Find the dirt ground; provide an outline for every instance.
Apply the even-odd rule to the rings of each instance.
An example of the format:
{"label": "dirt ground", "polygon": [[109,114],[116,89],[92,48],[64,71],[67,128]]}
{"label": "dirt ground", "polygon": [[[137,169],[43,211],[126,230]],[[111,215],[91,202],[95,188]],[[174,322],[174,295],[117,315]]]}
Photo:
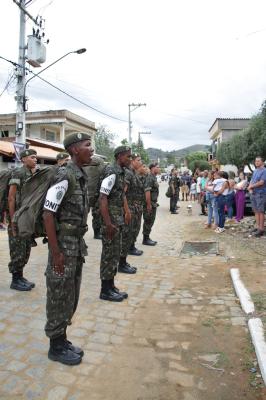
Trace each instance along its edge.
{"label": "dirt ground", "polygon": [[[229,231],[218,236],[212,231],[204,229],[205,218],[198,215],[200,211],[198,204],[193,203],[192,217],[187,214],[187,202],[181,202],[179,215],[170,215],[168,200],[164,195],[167,185],[162,182],[158,215],[151,237],[159,243],[154,247],[142,246],[140,236],[137,246],[145,251],[142,257],[129,257],[129,261],[139,269],[136,275],[118,274],[117,285],[129,293],[129,299],[119,304],[115,304],[99,300],[99,261],[102,242],[93,239],[91,230],[86,236],[90,254],[85,265],[79,306],[68,336],[74,343],[83,347],[85,352],[82,364],[75,367],[67,367],[47,360],[48,343],[43,332],[45,317],[45,284],[43,274],[47,250],[38,240],[38,247],[33,249],[26,276],[36,281],[36,288],[27,295],[9,290],[9,276],[6,266],[8,261],[7,238],[3,232],[0,237],[1,262],[0,279],[1,306],[0,319],[0,399],[104,400],[266,400],[266,394],[248,332],[246,318],[235,295],[229,273],[231,267],[240,267],[242,279],[253,295],[260,293],[260,304],[263,308],[262,296],[265,286],[265,268],[263,257],[250,249],[244,242],[233,240]],[[191,257],[180,254],[183,241],[219,241],[220,255],[195,255]]]}

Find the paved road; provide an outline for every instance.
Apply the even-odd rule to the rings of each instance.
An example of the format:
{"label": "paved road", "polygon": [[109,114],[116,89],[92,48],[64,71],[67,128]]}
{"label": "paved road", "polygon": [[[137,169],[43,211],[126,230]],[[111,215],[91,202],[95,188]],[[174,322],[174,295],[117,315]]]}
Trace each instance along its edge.
{"label": "paved road", "polygon": [[64,366],[47,359],[48,342],[43,331],[45,320],[45,284],[44,275],[47,253],[46,247],[39,242],[38,247],[33,249],[29,264],[26,268],[25,275],[36,282],[36,288],[27,294],[9,290],[10,278],[7,268],[8,258],[7,238],[5,233],[0,233],[1,266],[0,271],[0,399],[99,400],[204,400],[264,399],[262,389],[249,386],[250,376],[249,369],[254,356],[249,340],[245,320],[233,291],[228,272],[228,266],[224,257],[196,256],[187,259],[178,257],[183,241],[192,237],[194,225],[198,227],[204,222],[197,215],[199,211],[198,205],[194,204],[192,217],[187,215],[185,202],[181,204],[180,215],[171,215],[168,211],[168,200],[164,197],[165,184],[161,184],[161,204],[152,237],[159,242],[155,248],[139,245],[144,251],[144,256],[129,258],[138,268],[138,273],[134,276],[119,274],[119,287],[128,291],[130,298],[119,305],[99,300],[99,262],[101,242],[93,239],[90,231],[86,237],[90,252],[84,270],[79,308],[69,330],[69,337],[74,343],[83,347],[85,352],[82,364],[75,367]]}

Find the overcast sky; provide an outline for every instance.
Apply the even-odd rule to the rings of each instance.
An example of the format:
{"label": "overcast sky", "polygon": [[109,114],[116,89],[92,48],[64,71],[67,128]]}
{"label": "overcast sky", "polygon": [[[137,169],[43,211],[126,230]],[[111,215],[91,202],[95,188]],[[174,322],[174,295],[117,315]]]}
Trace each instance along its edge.
{"label": "overcast sky", "polygon": [[[43,77],[89,105],[120,119],[128,121],[128,103],[147,103],[147,107],[142,107],[132,112],[133,130],[133,140],[137,140],[138,131],[150,130],[153,134],[143,137],[145,147],[156,147],[165,150],[179,149],[194,144],[209,143],[208,130],[217,117],[249,117],[258,111],[266,96],[266,4],[265,0],[130,0],[32,0],[26,9],[33,15],[41,14],[46,20],[46,37],[50,39],[47,49],[47,59],[44,67],[71,50],[86,47],[88,52],[80,55],[72,54],[43,73]],[[67,109],[83,116],[97,124],[104,124],[117,134],[116,143],[128,136],[128,123],[105,117],[72,100],[35,77],[27,89],[29,111],[53,109]],[[19,22],[19,9],[12,0],[1,0],[0,56],[16,61],[18,57]],[[16,108],[14,98],[15,88],[14,82],[0,98],[0,113],[14,112]],[[12,66],[0,59],[0,94],[12,72]],[[26,33],[31,34],[32,24],[28,19]],[[33,72],[38,73],[39,69],[35,68]]]}

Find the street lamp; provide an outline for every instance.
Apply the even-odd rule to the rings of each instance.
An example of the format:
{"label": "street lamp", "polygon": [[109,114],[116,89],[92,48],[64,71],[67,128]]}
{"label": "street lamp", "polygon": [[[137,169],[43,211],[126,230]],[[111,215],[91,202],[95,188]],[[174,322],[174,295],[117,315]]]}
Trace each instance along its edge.
{"label": "street lamp", "polygon": [[[132,104],[128,104],[129,110],[129,122],[128,120],[129,126],[129,132],[128,141],[130,146],[132,142],[131,129],[132,129],[131,112],[132,112],[138,108],[142,106],[146,106],[146,103],[140,103],[134,104],[136,103],[130,103]],[[135,107],[132,109],[131,111],[131,107]]]}
{"label": "street lamp", "polygon": [[36,74],[35,74],[30,78],[27,80],[24,86],[23,105],[24,112],[25,111],[27,111],[27,104],[26,106],[27,99],[25,95],[26,93],[26,87],[29,82],[34,78],[37,77],[43,72],[52,66],[57,63],[70,54],[75,54],[73,53],[80,54],[84,54],[82,53],[86,52],[86,48],[82,48],[75,51],[71,51],[62,56],[56,60],[40,71]]}
{"label": "street lamp", "polygon": [[[23,86],[19,91],[17,97],[17,111],[18,109],[16,116],[16,130],[17,142],[24,144],[25,144],[26,138],[26,130],[25,111],[27,110],[27,106],[26,101],[27,103],[26,92],[26,88],[28,84],[33,78],[37,77],[43,72],[64,58],[70,54],[76,53],[77,54],[81,54],[87,51],[86,50],[85,48],[82,48],[77,50],[68,52],[61,57],[56,60],[40,71],[36,74],[31,71],[33,75],[32,77],[27,80]],[[24,67],[22,71],[25,71]]]}
{"label": "street lamp", "polygon": [[144,131],[142,132],[138,132],[138,147],[140,150],[140,142],[141,138],[140,140],[140,135],[149,134],[151,134],[151,131]]}

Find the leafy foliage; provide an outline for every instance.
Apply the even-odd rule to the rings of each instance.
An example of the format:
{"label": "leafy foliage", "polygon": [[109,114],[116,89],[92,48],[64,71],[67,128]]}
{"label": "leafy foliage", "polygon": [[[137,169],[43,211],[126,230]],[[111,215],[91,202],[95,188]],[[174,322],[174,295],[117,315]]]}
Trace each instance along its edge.
{"label": "leafy foliage", "polygon": [[197,169],[201,171],[208,170],[212,169],[211,168],[210,164],[205,160],[192,160],[189,165],[189,169],[194,173]]}
{"label": "leafy foliage", "polygon": [[253,162],[257,155],[258,156],[266,157],[266,100],[262,105],[260,112],[251,118],[249,127],[240,133],[235,135],[229,140],[220,144],[218,148],[216,157],[221,164],[231,164],[235,165],[239,168],[243,168],[245,164],[248,165]]}
{"label": "leafy foliage", "polygon": [[187,155],[186,158],[188,167],[191,171],[195,171],[197,168],[201,170],[202,171],[206,169],[210,169],[209,164],[207,161],[207,153],[202,151],[196,151],[198,152],[193,152]]}
{"label": "leafy foliage", "polygon": [[113,160],[114,144],[113,142],[115,137],[115,134],[109,131],[106,127],[106,126],[103,125],[99,127],[95,136],[95,143],[96,153],[100,155],[104,155],[107,159],[107,161],[111,161]]}

